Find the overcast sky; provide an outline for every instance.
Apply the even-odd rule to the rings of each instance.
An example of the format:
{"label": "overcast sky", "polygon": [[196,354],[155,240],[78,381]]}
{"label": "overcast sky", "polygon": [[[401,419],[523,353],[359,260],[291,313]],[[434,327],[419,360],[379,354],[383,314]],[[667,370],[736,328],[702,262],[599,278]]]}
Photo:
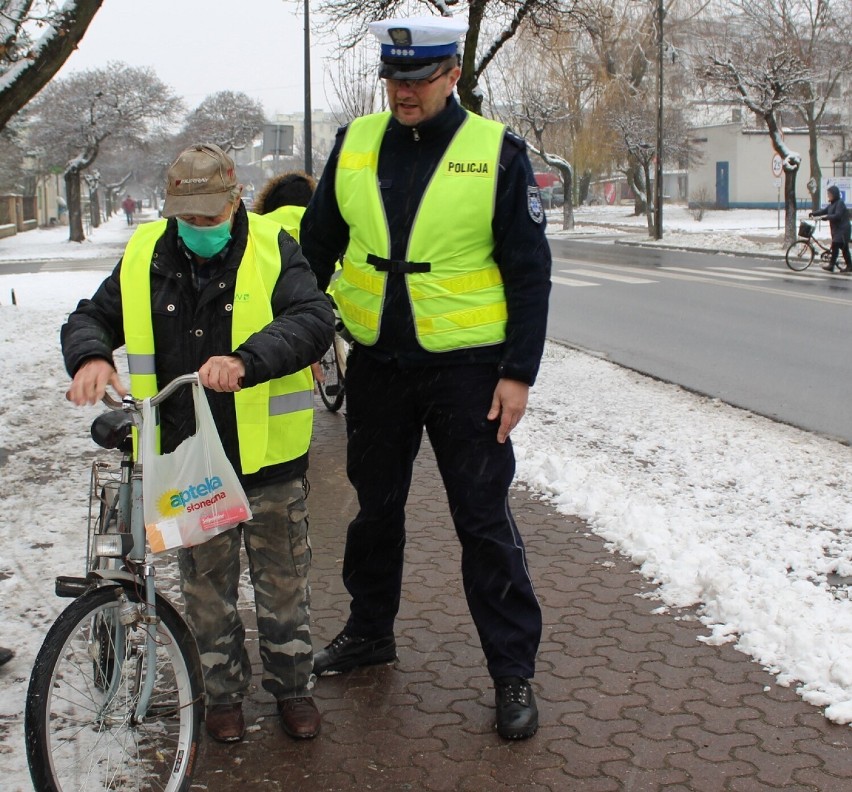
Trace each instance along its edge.
{"label": "overcast sky", "polygon": [[[260,101],[270,118],[277,112],[301,112],[304,108],[303,68],[304,14],[302,2],[295,0],[246,0],[238,4],[230,0],[105,0],[76,51],[66,63],[59,76],[103,66],[109,61],[123,61],[132,66],[148,66],[194,110],[206,95],[222,90],[241,91]],[[324,87],[325,55],[330,47],[312,32],[311,43],[312,106],[329,110],[332,102]],[[320,18],[312,8],[311,27],[315,29]]]}

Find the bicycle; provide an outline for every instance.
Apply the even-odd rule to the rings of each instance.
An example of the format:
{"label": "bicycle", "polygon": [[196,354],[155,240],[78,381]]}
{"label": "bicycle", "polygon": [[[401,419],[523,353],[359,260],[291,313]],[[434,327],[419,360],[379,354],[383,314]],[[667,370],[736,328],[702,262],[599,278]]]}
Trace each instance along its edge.
{"label": "bicycle", "polygon": [[785,253],[785,260],[788,267],[792,270],[798,272],[804,271],[811,265],[816,255],[817,247],[820,251],[820,260],[828,264],[831,254],[830,247],[827,247],[813,234],[821,221],[817,220],[814,224],[801,220],[798,230],[798,239],[789,246]]}
{"label": "bicycle", "polygon": [[322,378],[317,377],[317,388],[322,402],[329,411],[335,412],[339,410],[343,403],[345,396],[345,384],[346,364],[352,340],[351,336],[342,321],[333,298],[329,295],[335,315],[335,335],[331,345],[321,358],[319,364]]}
{"label": "bicycle", "polygon": [[[142,464],[134,458],[132,430],[142,428],[142,401],[129,396],[119,402],[108,395],[102,400],[111,410],[95,418],[90,433],[100,447],[121,451],[119,467],[100,462],[92,463],[85,577],[58,576],[54,587],[58,596],[75,598],[51,626],[38,653],[30,679],[25,706],[25,737],[27,757],[34,788],[42,792],[117,790],[183,792],[189,788],[198,753],[204,686],[200,658],[193,636],[178,610],[156,590],[154,565],[148,560],[142,502]],[[150,400],[155,406],[184,385],[199,386],[196,373],[177,377]]]}

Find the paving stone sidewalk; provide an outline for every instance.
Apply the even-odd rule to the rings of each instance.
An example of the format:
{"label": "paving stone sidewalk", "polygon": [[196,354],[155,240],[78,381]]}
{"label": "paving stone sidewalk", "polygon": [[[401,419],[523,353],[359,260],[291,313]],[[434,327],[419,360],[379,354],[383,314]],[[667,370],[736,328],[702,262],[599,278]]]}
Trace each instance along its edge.
{"label": "paving stone sidewalk", "polygon": [[[852,787],[852,728],[834,724],[730,645],[712,646],[700,641],[707,633],[691,610],[659,613],[652,587],[628,561],[610,553],[581,520],[557,514],[544,502],[519,489],[512,493],[512,507],[527,545],[531,571],[543,609],[544,629],[535,684],[542,727],[533,739],[509,743],[495,733],[493,692],[461,588],[458,545],[432,454],[425,446],[417,465],[408,510],[408,538],[402,609],[397,623],[398,663],[319,679],[315,695],[323,715],[323,732],[316,740],[295,743],[281,732],[272,697],[258,688],[245,704],[249,733],[240,745],[220,745],[205,738],[193,789],[214,792],[377,790],[381,792],[506,792],[775,791],[848,792]],[[346,524],[355,511],[355,499],[345,476],[344,418],[319,406],[311,462],[311,531],[314,553],[312,578],[314,639],[318,648],[336,635],[349,610],[340,576]],[[254,629],[249,634],[257,684],[261,676]],[[250,603],[244,603],[246,624],[254,624]]]}

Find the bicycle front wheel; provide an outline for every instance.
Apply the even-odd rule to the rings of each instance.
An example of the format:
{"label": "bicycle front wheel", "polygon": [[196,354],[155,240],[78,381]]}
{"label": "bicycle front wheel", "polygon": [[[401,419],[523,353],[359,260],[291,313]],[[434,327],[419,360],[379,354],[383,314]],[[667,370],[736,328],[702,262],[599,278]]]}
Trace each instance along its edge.
{"label": "bicycle front wheel", "polygon": [[797,240],[790,245],[787,250],[785,256],[786,263],[789,268],[794,271],[802,271],[808,268],[814,259],[815,252],[812,244],[806,240]]}
{"label": "bicycle front wheel", "polygon": [[[119,618],[120,594],[123,590],[128,602],[138,604],[138,597],[132,587],[109,586],[91,590],[70,604],[51,627],[38,654],[30,681],[25,708],[25,738],[28,762],[35,789],[46,792],[83,792],[124,790],[138,792],[183,792],[188,789],[197,756],[203,704],[203,682],[200,662],[194,640],[182,618],[170,604],[159,597],[156,604],[155,652],[150,656],[145,626],[138,624],[122,625]],[[152,674],[154,683],[145,715],[139,720],[137,708],[146,678]]]}
{"label": "bicycle front wheel", "polygon": [[317,383],[320,398],[327,409],[333,412],[339,410],[343,403],[345,395],[344,380],[339,361],[336,345],[332,344],[320,360],[320,366],[323,376],[323,381]]}

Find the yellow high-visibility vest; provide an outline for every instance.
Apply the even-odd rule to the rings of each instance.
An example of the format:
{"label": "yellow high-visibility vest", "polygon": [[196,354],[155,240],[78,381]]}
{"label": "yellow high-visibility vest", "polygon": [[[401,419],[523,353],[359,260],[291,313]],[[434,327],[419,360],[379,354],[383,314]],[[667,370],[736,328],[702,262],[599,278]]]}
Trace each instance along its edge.
{"label": "yellow high-visibility vest", "polygon": [[[234,398],[242,474],[250,474],[268,466],[296,459],[307,452],[311,438],[313,415],[313,385],[310,368],[234,392]],[[151,298],[150,269],[155,244],[165,231],[167,220],[162,220],[141,225],[132,236],[125,250],[120,275],[124,328],[132,393],[137,398],[146,398],[157,393],[157,384]],[[271,294],[280,274],[281,262],[278,244],[279,225],[248,212],[249,228],[246,248],[238,269],[234,293],[231,336],[233,350],[272,321]]]}
{"label": "yellow high-visibility vest", "polygon": [[300,226],[301,220],[305,212],[306,207],[295,205],[285,205],[262,215],[264,217],[277,223],[286,231],[298,242],[300,238]]}
{"label": "yellow high-visibility vest", "polygon": [[[469,112],[440,162],[422,198],[407,245],[406,263],[428,264],[428,271],[406,271],[405,279],[418,341],[425,350],[437,352],[503,343],[507,312],[502,278],[493,256],[494,242],[491,225],[493,216],[500,154],[505,126]],[[342,145],[336,171],[335,192],[340,211],[351,232],[335,296],[343,320],[355,339],[368,346],[377,341],[388,273],[377,269],[367,258],[387,259],[390,255],[390,235],[380,193],[377,174],[379,150],[391,114],[381,113],[358,118],[349,125]]]}

